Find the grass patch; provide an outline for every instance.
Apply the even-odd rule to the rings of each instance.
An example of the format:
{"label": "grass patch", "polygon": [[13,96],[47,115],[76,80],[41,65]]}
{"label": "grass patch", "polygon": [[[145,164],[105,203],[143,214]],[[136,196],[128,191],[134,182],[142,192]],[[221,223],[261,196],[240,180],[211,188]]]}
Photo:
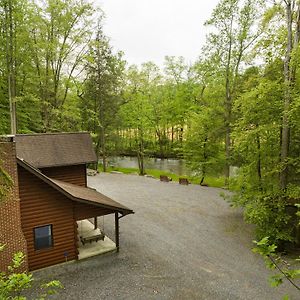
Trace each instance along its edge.
{"label": "grass patch", "polygon": [[[113,167],[109,166],[106,171],[109,172],[115,171],[124,173],[125,174],[138,174],[139,172],[140,171],[136,168],[129,168]],[[99,172],[103,172],[103,166],[101,165],[100,164],[98,168]]]}
{"label": "grass patch", "polygon": [[[172,181],[178,182],[180,177],[183,178],[187,178],[191,183],[195,184],[199,184],[201,179],[200,177],[184,176],[180,176],[176,174],[169,172],[156,169],[146,169],[146,174],[158,179],[159,179],[161,174],[167,176],[172,179]],[[205,176],[204,184],[205,184],[211,187],[217,187],[221,188],[224,187],[224,177],[217,177],[207,176],[206,178]],[[107,172],[115,171],[120,172],[126,174],[137,174],[139,173],[139,169],[135,168],[131,168],[111,167],[107,167]],[[101,164],[99,167],[99,171],[102,172],[103,168]]]}

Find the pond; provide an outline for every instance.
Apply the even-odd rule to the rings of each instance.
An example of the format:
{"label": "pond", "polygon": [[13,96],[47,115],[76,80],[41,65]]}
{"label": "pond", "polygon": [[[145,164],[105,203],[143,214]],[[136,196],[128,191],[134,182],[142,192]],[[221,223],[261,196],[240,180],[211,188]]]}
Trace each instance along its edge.
{"label": "pond", "polygon": [[[174,173],[178,175],[190,175],[191,172],[188,169],[184,160],[176,159],[171,159],[149,158],[145,158],[145,168],[148,169],[155,169],[164,171]],[[115,156],[113,157],[109,157],[108,160],[108,164],[111,166],[125,168],[138,168],[138,162],[137,157]]]}

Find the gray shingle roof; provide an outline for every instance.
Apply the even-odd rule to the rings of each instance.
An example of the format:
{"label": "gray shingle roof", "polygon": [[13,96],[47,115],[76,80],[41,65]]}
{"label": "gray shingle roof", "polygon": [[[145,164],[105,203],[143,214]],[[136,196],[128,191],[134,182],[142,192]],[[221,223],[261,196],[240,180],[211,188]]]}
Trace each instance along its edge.
{"label": "gray shingle roof", "polygon": [[85,132],[80,133],[55,133],[15,135],[17,157],[26,161],[33,166],[37,168],[60,166],[73,165],[95,162],[98,160],[93,149],[92,140],[90,134]]}
{"label": "gray shingle roof", "polygon": [[51,181],[57,186],[59,187],[73,197],[73,199],[83,200],[91,204],[96,204],[105,206],[105,207],[128,213],[132,213],[132,210],[125,206],[100,193],[94,189],[86,187],[79,186],[61,181],[56,179],[48,178]]}

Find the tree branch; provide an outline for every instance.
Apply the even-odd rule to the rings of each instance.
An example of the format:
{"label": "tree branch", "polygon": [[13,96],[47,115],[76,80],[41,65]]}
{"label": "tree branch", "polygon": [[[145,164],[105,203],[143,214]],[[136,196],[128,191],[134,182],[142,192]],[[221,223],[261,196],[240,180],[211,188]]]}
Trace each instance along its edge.
{"label": "tree branch", "polygon": [[270,255],[267,255],[267,256],[272,262],[275,266],[284,276],[297,290],[300,290],[300,287],[286,274],[277,263],[275,259]]}

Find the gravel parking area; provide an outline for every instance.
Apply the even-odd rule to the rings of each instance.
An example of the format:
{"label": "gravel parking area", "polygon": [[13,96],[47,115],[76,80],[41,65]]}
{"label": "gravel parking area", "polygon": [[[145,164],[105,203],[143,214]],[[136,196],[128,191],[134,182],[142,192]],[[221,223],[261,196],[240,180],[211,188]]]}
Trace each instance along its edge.
{"label": "gravel parking area", "polygon": [[[182,186],[175,182],[165,183],[154,179],[122,174],[101,174],[89,178],[89,185],[134,210],[135,214],[120,219],[120,253],[108,254],[73,263],[53,267],[35,272],[35,276],[40,280],[59,279],[65,287],[56,298],[61,299],[196,299],[262,299],[266,300],[281,299],[283,295],[288,294],[294,299],[300,299],[298,292],[287,283],[275,289],[270,287],[267,279],[270,273],[265,267],[261,257],[251,252],[253,236],[252,227],[244,223],[240,211],[230,207],[219,195],[222,190],[194,185]],[[112,215],[104,218],[105,232],[114,238],[114,220]]]}

